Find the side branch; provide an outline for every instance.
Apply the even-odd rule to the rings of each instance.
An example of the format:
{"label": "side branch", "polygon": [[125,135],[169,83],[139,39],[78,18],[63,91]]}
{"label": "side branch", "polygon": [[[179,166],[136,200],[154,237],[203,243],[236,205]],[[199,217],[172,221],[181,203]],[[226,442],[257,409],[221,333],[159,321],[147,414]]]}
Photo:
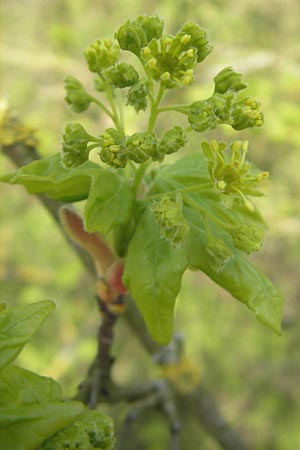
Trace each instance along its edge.
{"label": "side branch", "polygon": [[[111,357],[111,346],[113,338],[113,329],[117,316],[103,311],[103,319],[99,329],[98,338],[98,343],[101,342],[97,355],[88,372],[87,378],[80,387],[77,398],[94,407],[100,399],[108,401],[120,401],[126,399],[130,402],[148,395],[153,389],[153,385],[119,387],[115,386],[111,380],[110,374],[113,361]],[[248,446],[244,443],[242,439],[223,417],[213,397],[202,383],[189,394],[184,395],[174,391],[180,405],[179,410],[185,411],[181,421],[188,420],[193,416],[199,423],[219,444],[223,450],[248,450]],[[127,296],[124,318],[147,352],[155,357],[160,347],[150,337],[140,314],[131,298]],[[89,272],[95,275],[93,261],[85,251],[70,240],[59,221],[59,211],[63,203],[50,199],[41,193],[38,198],[52,216],[65,237]],[[16,166],[20,167],[40,158],[36,148],[20,142],[10,145],[2,145],[2,151]],[[112,395],[108,399],[107,395]]]}

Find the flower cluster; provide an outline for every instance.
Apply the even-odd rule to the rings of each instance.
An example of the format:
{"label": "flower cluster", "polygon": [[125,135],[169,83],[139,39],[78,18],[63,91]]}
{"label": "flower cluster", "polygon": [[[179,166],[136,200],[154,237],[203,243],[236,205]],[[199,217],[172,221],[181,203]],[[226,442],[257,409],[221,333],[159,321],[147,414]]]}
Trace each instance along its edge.
{"label": "flower cluster", "polygon": [[241,100],[237,99],[237,93],[247,87],[247,84],[242,81],[241,75],[233,71],[231,67],[225,67],[214,79],[215,85],[214,94],[208,99],[201,101],[197,101],[192,104],[188,112],[188,119],[191,126],[196,132],[203,132],[207,130],[214,130],[220,124],[228,124],[238,131],[249,127],[260,126],[263,124],[263,114],[260,108],[260,103],[250,97],[245,98]]}
{"label": "flower cluster", "polygon": [[112,88],[123,88],[132,86],[137,83],[138,79],[139,79],[139,75],[135,68],[130,64],[122,62],[119,62],[109,67],[103,71],[103,76],[106,82],[110,84]]}
{"label": "flower cluster", "polygon": [[151,159],[154,161],[162,161],[166,155],[177,151],[184,146],[186,142],[186,138],[181,127],[177,126],[169,130],[163,135],[162,139],[158,139],[154,133],[144,132],[137,132],[130,136],[126,136],[123,132],[118,131],[114,129],[107,129],[105,133],[100,137],[101,146],[100,157],[102,161],[115,168],[124,168],[129,160],[141,164]]}
{"label": "flower cluster", "polygon": [[161,154],[171,154],[176,152],[182,148],[183,148],[187,141],[187,138],[183,131],[183,130],[180,126],[176,126],[166,131],[163,136],[160,142],[159,146],[159,150]]}
{"label": "flower cluster", "polygon": [[240,199],[248,210],[254,211],[254,204],[249,200],[248,196],[257,196],[261,195],[260,191],[255,189],[258,184],[269,176],[269,172],[258,172],[253,170],[252,166],[246,159],[246,155],[248,148],[248,142],[236,141],[232,143],[229,147],[224,143],[217,143],[214,139],[211,143],[203,142],[202,147],[204,154],[208,161],[208,169],[211,177],[215,184],[215,187],[220,194],[223,202],[226,207],[231,207],[235,198]]}
{"label": "flower cluster", "polygon": [[174,201],[168,196],[164,194],[158,202],[154,202],[152,206],[154,213],[155,218],[160,227],[160,232],[163,237],[171,243],[174,247],[180,247],[185,240],[187,236],[189,228],[187,223],[183,215],[182,210],[181,199],[177,197]]}
{"label": "flower cluster", "polygon": [[127,99],[127,104],[133,106],[137,113],[141,110],[145,110],[147,106],[147,97],[149,93],[149,84],[146,80],[140,79],[129,89]]}
{"label": "flower cluster", "polygon": [[112,448],[115,441],[113,426],[111,421],[108,417],[96,410],[88,410],[76,418],[74,422],[70,424],[46,440],[41,447],[41,450],[67,450],[78,449],[95,450],[97,449],[108,450]]}
{"label": "flower cluster", "polygon": [[195,65],[204,59],[210,53],[211,49],[205,30],[193,23],[187,23],[181,28],[175,36],[165,36],[158,39],[154,39],[146,46],[142,50],[142,58],[153,79],[159,82],[168,89],[177,87],[190,85],[193,80]]}
{"label": "flower cluster", "polygon": [[226,67],[220,71],[214,78],[215,87],[214,91],[215,93],[224,94],[229,91],[236,92],[247,88],[247,84],[242,80],[242,75],[233,71],[232,67]]}
{"label": "flower cluster", "polygon": [[210,237],[208,240],[206,250],[208,254],[210,264],[213,270],[220,273],[223,269],[226,262],[232,257],[232,253],[230,249],[222,239]]}
{"label": "flower cluster", "polygon": [[258,126],[262,126],[263,122],[263,114],[260,108],[260,103],[250,97],[248,97],[240,101],[236,101],[236,96],[233,92],[228,92],[224,94],[215,93],[212,97],[205,100],[194,102],[189,109],[188,120],[192,128],[198,132],[202,132],[215,129],[220,124],[227,124],[236,130],[240,130],[251,127]]}
{"label": "flower cluster", "polygon": [[132,135],[126,139],[126,144],[128,159],[140,164],[145,162],[151,158],[158,161],[159,157],[157,145],[157,139],[153,133],[141,132],[137,132]]}
{"label": "flower cluster", "polygon": [[101,135],[101,146],[100,157],[102,161],[115,168],[123,168],[126,166],[128,159],[127,151],[125,143],[125,135],[124,133],[113,128],[108,128],[110,129],[106,129],[105,133]]}
{"label": "flower cluster", "polygon": [[65,127],[65,132],[63,136],[62,157],[62,162],[65,167],[69,168],[76,167],[84,163],[88,158],[89,154],[88,143],[94,138],[88,134],[84,128],[84,127],[77,123],[69,124]]}
{"label": "flower cluster", "polygon": [[91,72],[100,73],[104,69],[111,66],[116,63],[119,57],[119,46],[115,43],[114,43],[109,39],[104,39],[102,40],[98,40],[87,48],[84,53],[86,59],[88,64],[89,69]]}
{"label": "flower cluster", "polygon": [[239,226],[237,230],[235,230],[234,237],[234,244],[236,248],[243,251],[248,254],[251,254],[259,251],[262,245],[265,233],[265,231],[262,226],[246,223]]}
{"label": "flower cluster", "polygon": [[77,113],[80,113],[87,110],[92,100],[91,96],[86,92],[84,87],[81,82],[72,76],[67,76],[65,79],[65,85],[66,95],[65,100],[73,111]]}
{"label": "flower cluster", "polygon": [[163,20],[156,16],[151,17],[149,16],[138,16],[134,21],[127,20],[124,25],[119,28],[119,30],[115,33],[115,37],[118,41],[121,49],[129,51],[135,54],[136,56],[140,56],[141,51],[143,47],[147,46],[149,42],[153,39],[159,39],[162,35],[164,25]]}

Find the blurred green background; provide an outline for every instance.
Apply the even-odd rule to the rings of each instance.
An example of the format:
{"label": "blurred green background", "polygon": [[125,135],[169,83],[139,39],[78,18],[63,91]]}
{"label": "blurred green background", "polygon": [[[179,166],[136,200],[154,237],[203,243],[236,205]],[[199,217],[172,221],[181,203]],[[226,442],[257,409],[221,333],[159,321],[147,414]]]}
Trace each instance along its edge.
{"label": "blurred green background", "polygon": [[[224,127],[213,133],[208,133],[202,138],[233,139],[250,139],[249,156],[260,168],[271,172],[271,179],[264,187],[266,197],[258,201],[270,229],[262,252],[251,259],[281,288],[284,296],[283,334],[280,338],[257,322],[249,311],[201,274],[186,274],[176,308],[176,328],[186,336],[186,354],[200,365],[202,380],[214,393],[225,416],[250,444],[251,450],[296,450],[300,444],[300,283],[299,279],[300,243],[299,193],[300,189],[300,55],[299,36],[300,0],[230,0],[203,0],[199,2],[189,0],[135,1],[67,0],[12,0],[1,3],[1,94],[26,122],[37,129],[41,153],[46,156],[59,150],[63,126],[70,121],[81,121],[91,130],[102,130],[106,125],[93,107],[81,118],[70,112],[64,102],[63,78],[73,74],[88,86],[93,82],[85,64],[83,50],[97,38],[110,36],[127,19],[143,13],[157,13],[165,19],[165,31],[172,33],[185,21],[194,20],[209,31],[215,50],[199,67],[193,88],[171,92],[186,103],[210,96],[213,87],[212,78],[226,64],[243,73],[250,86],[248,92],[262,102],[265,115],[265,127],[236,133]],[[19,358],[19,364],[34,371],[57,378],[63,385],[67,395],[73,395],[95,352],[95,336],[98,323],[94,290],[89,278],[53,223],[36,199],[27,195],[23,188],[1,185],[1,228],[0,265],[1,301],[10,304],[22,304],[50,298],[56,302],[57,309]],[[115,378],[121,382],[157,377],[159,373],[125,326],[120,322],[114,351],[118,356],[114,371]],[[148,428],[135,428],[137,449],[165,450],[163,425],[152,416]],[[191,422],[187,440],[182,443],[184,450],[218,450],[218,445],[197,426]],[[129,129],[136,130],[140,120],[131,109],[126,118]],[[1,174],[13,170],[13,165],[0,154]],[[190,144],[195,148],[199,147],[199,137],[195,136]],[[141,444],[142,434],[148,445]],[[138,361],[131,356],[138,354]]]}

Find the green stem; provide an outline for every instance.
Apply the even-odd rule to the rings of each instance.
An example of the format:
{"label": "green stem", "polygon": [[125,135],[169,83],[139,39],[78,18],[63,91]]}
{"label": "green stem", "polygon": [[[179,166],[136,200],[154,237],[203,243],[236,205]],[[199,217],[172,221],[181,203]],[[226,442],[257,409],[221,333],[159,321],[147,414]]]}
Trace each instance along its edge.
{"label": "green stem", "polygon": [[141,182],[148,167],[151,163],[151,161],[146,161],[145,163],[141,164],[139,168],[136,173],[133,183],[133,192],[135,197],[137,197],[138,192]]}
{"label": "green stem", "polygon": [[160,86],[156,99],[154,103],[152,101],[151,106],[151,110],[148,125],[148,129],[146,130],[150,133],[153,132],[157,118],[158,114],[158,107],[163,97],[165,91],[165,87],[161,85]]}
{"label": "green stem", "polygon": [[109,84],[105,81],[104,77],[100,74],[99,75],[100,77],[103,82],[106,93],[113,113],[111,117],[116,127],[119,131],[123,131],[123,128],[121,123],[120,122],[117,109],[113,96],[112,90]]}
{"label": "green stem", "polygon": [[213,187],[213,183],[212,182],[208,182],[200,185],[201,184],[190,186],[185,188],[181,188],[170,191],[163,192],[163,193],[148,195],[146,196],[146,200],[155,198],[160,197],[163,195],[170,195],[178,193],[197,192],[207,191]]}
{"label": "green stem", "polygon": [[158,113],[168,112],[170,111],[174,111],[187,115],[189,114],[190,106],[186,105],[168,105],[170,106],[166,106],[158,108]]}
{"label": "green stem", "polygon": [[144,63],[140,57],[138,57],[138,59],[143,68],[144,71],[148,81],[150,89],[149,96],[151,103],[154,103],[155,101],[153,93],[154,93],[154,85],[150,72],[148,68]]}
{"label": "green stem", "polygon": [[87,145],[87,150],[90,151],[95,148],[98,147],[99,147],[99,143],[95,143],[97,144],[92,144],[88,146]]}
{"label": "green stem", "polygon": [[113,114],[109,110],[101,101],[96,98],[92,96],[90,96],[91,101],[98,105],[113,121],[114,119],[114,118]]}
{"label": "green stem", "polygon": [[118,105],[120,121],[120,124],[122,128],[123,131],[125,127],[124,124],[124,116],[123,111],[122,96],[120,90],[118,93]]}
{"label": "green stem", "polygon": [[[158,115],[157,108],[163,97],[165,91],[164,87],[160,85],[160,86],[155,102],[151,102],[151,110],[148,125],[147,132],[152,133],[154,129],[156,121]],[[133,184],[133,191],[135,196],[137,196],[140,185],[149,165],[151,164],[151,160],[147,161],[140,166],[136,173]]]}

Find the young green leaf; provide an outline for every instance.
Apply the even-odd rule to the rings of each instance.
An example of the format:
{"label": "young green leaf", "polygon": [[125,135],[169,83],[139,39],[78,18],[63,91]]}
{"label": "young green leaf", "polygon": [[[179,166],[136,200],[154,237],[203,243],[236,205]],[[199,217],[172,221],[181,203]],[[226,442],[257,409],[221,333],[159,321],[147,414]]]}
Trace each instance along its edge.
{"label": "young green leaf", "polygon": [[50,197],[60,201],[72,202],[82,200],[87,198],[89,192],[91,180],[91,176],[101,169],[97,164],[87,161],[79,167],[68,169],[63,166],[61,162],[61,155],[58,153],[50,157],[35,161],[17,170],[15,173],[3,176],[0,180],[13,184],[20,184],[24,185],[30,194],[45,193]]}
{"label": "young green leaf", "polygon": [[[199,213],[188,208],[185,211],[186,219],[190,227],[190,234],[188,240],[188,256],[189,266],[194,269],[199,269],[208,275],[211,279],[230,293],[233,297],[247,305],[254,313],[258,320],[272,329],[278,334],[281,334],[281,320],[282,298],[281,294],[268,278],[258,271],[239,251],[232,249],[234,256],[227,263],[221,272],[217,272],[212,269],[206,256],[206,236],[204,230],[203,219]],[[227,237],[226,243],[230,246],[230,242]]]}
{"label": "young green leaf", "polygon": [[101,170],[101,176],[95,176],[92,180],[88,199],[84,211],[84,223],[86,231],[91,232],[98,232],[106,234],[115,226],[125,224],[129,219],[132,212],[132,207],[133,201],[132,190],[128,182],[115,172],[105,170]]}
{"label": "young green leaf", "polygon": [[1,312],[0,313],[0,370],[1,370],[15,359],[22,349],[46,318],[54,309],[54,303],[51,301],[43,301],[37,303],[16,307],[8,308]]}
{"label": "young green leaf", "polygon": [[153,212],[147,208],[139,224],[129,245],[125,266],[124,281],[139,308],[152,337],[159,343],[164,345],[169,343],[173,332],[173,312],[176,298],[180,289],[182,276],[187,266],[184,246],[179,249],[174,247],[165,239],[160,234],[159,226],[156,221]]}
{"label": "young green leaf", "polygon": [[14,365],[10,365],[3,370],[0,375],[0,396],[1,400],[0,411],[0,438],[1,446],[6,450],[35,450],[49,437],[69,424],[84,411],[85,407],[82,403],[73,401],[69,402],[63,401],[60,385],[50,378],[43,377],[18,367]]}

